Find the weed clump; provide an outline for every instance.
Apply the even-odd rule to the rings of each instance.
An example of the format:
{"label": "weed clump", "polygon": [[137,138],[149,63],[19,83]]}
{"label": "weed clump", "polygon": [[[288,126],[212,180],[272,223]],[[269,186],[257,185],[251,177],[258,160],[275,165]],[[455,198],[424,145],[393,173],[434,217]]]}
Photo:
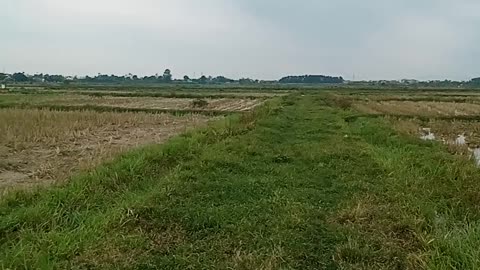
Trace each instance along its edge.
{"label": "weed clump", "polygon": [[351,99],[347,97],[335,95],[331,95],[333,96],[329,96],[327,100],[327,104],[333,107],[337,107],[342,109],[345,110],[349,109],[352,107],[353,103]]}
{"label": "weed clump", "polygon": [[207,107],[209,103],[207,103],[209,102],[203,99],[196,99],[192,101],[192,104],[191,102],[192,107],[197,108],[203,108]]}

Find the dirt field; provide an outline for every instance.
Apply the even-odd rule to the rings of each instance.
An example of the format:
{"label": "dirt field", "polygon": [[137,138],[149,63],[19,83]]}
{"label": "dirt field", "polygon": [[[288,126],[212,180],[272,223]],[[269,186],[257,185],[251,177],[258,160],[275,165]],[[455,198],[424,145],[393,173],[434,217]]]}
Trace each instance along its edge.
{"label": "dirt field", "polygon": [[59,112],[42,110],[0,109],[0,192],[13,187],[22,187],[34,185],[52,183],[54,179],[63,180],[74,172],[89,168],[113,157],[117,154],[131,148],[152,143],[159,143],[190,128],[205,124],[209,118],[198,115],[190,115],[179,117],[166,114],[128,113],[100,113],[87,111],[79,112]]}
{"label": "dirt field", "polygon": [[475,116],[480,115],[480,104],[445,102],[441,102],[421,101],[417,102],[411,101],[358,101],[353,103],[353,108],[361,112],[369,114],[379,114],[396,115],[417,116],[430,117],[449,116]]}

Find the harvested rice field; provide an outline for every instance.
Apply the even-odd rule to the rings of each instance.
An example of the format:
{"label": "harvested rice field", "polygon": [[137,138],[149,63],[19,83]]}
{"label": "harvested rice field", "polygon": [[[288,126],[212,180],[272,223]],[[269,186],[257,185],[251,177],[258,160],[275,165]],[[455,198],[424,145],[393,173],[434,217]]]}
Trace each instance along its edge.
{"label": "harvested rice field", "polygon": [[[186,111],[190,110],[209,111],[240,112],[248,111],[263,103],[264,99],[236,98],[219,98],[215,99],[211,98],[174,98],[152,97],[136,97],[100,96],[67,94],[52,94],[48,95],[5,95],[0,97],[4,99],[3,103],[7,105],[14,106],[28,105],[35,106],[70,106],[74,107],[83,106],[93,106],[109,108],[122,108],[135,109],[158,110],[167,110]],[[201,100],[201,105],[197,102]]]}
{"label": "harvested rice field", "polygon": [[[86,269],[479,269],[480,195],[480,128],[477,105],[465,102],[439,101],[437,96],[426,97],[431,100],[374,100],[370,94],[353,98],[350,92],[340,90],[336,93],[298,93],[269,100],[254,110],[221,117],[225,120],[164,142],[168,138],[188,129],[204,125],[211,117],[185,113],[181,117],[165,114],[125,113],[61,110],[63,111],[4,108],[0,114],[0,121],[2,173],[19,187],[45,183],[46,187],[34,191],[5,192],[0,201],[0,266],[7,269],[31,268]],[[113,99],[115,106],[159,106],[156,98],[135,98],[89,97],[107,108]],[[177,108],[189,102],[202,107],[213,106],[214,100],[191,100],[176,104]],[[47,185],[55,180],[69,179],[60,185]],[[151,143],[157,143],[123,154],[118,154]]]}
{"label": "harvested rice field", "polygon": [[198,115],[187,115],[179,117],[167,114],[124,113],[81,111],[62,112],[46,110],[26,109],[0,109],[0,191],[12,188],[45,184],[64,180],[74,172],[91,168],[127,150],[154,143],[161,143],[172,137],[189,129],[203,125],[210,119],[206,116]]}
{"label": "harvested rice field", "polygon": [[429,117],[460,116],[480,116],[480,104],[449,102],[419,101],[369,101],[363,102],[354,102],[352,106],[354,109],[366,114],[393,115]]}

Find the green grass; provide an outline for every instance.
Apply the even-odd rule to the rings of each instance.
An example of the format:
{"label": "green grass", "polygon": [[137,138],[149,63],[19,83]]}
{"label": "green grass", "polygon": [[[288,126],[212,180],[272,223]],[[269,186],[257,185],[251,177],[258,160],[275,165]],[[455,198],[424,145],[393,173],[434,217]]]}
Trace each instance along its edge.
{"label": "green grass", "polygon": [[451,155],[442,146],[399,135],[392,130],[384,119],[363,117],[348,118],[355,113],[336,107],[322,95],[294,96],[274,100],[250,113],[230,117],[214,126],[178,137],[161,146],[150,146],[127,154],[91,173],[74,177],[68,184],[31,193],[11,194],[0,203],[0,264],[2,268],[87,269],[357,269],[479,269],[480,265],[478,247],[480,243],[480,189],[478,171],[471,162]]}
{"label": "green grass", "polygon": [[32,101],[38,98],[40,98],[43,96],[39,95],[28,95],[28,96],[17,94],[12,94],[8,93],[10,94],[0,94],[0,105],[5,105],[3,106],[21,103],[27,103]]}

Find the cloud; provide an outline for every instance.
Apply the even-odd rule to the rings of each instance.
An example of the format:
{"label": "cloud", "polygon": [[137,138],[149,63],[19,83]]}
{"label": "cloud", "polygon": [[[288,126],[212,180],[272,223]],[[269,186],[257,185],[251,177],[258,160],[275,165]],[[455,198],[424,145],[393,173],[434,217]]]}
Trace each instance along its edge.
{"label": "cloud", "polygon": [[78,74],[115,73],[136,73],[140,75],[160,73],[168,66],[178,78],[186,74],[221,74],[233,77],[246,76],[269,79],[275,79],[288,74],[322,73],[350,77],[353,72],[363,78],[449,78],[468,79],[478,67],[480,33],[477,29],[480,25],[480,2],[472,0],[408,0],[404,1],[382,0],[355,1],[351,0],[328,1],[324,0],[206,0],[202,1],[184,0],[17,0],[4,3],[5,16],[0,17],[0,30],[6,37],[0,44],[0,63],[10,71],[18,71]]}
{"label": "cloud", "polygon": [[356,51],[356,55],[361,55],[356,63],[365,63],[369,68],[362,68],[363,65],[356,65],[356,69],[363,73],[365,78],[398,78],[438,79],[451,78],[467,80],[474,76],[474,71],[467,66],[470,58],[479,50],[471,46],[479,41],[480,37],[474,26],[475,24],[472,20],[477,20],[476,25],[480,23],[476,17],[471,17],[467,14],[473,14],[472,9],[480,12],[480,5],[469,1],[459,1],[452,5],[452,1],[439,1],[438,6],[434,6],[429,10],[419,10],[398,16],[385,24],[381,29],[365,38],[363,44]]}
{"label": "cloud", "polygon": [[371,77],[379,79],[380,77],[397,78],[410,78],[415,77],[423,79],[427,79],[436,74],[448,75],[448,70],[451,65],[455,63],[456,56],[455,52],[462,49],[465,41],[460,33],[449,24],[444,21],[433,18],[429,18],[412,16],[408,16],[397,20],[385,26],[377,32],[369,36],[361,46],[357,49],[358,63],[364,63],[362,66],[357,64],[357,68],[361,73],[363,65],[368,65],[370,74],[364,74],[365,77]]}
{"label": "cloud", "polygon": [[[289,46],[288,40],[280,43],[282,36],[260,22],[254,17],[240,12],[231,4],[226,1],[209,0],[200,2],[183,0],[169,1],[86,0],[82,1],[66,0],[52,0],[30,1],[30,5],[26,5],[27,1],[23,0],[16,8],[19,17],[13,22],[16,36],[9,45],[3,44],[10,53],[5,58],[14,64],[14,68],[40,71],[44,69],[54,72],[87,73],[104,72],[132,72],[150,74],[167,67],[187,73],[223,73],[240,76],[242,72],[251,76],[256,75],[247,69],[252,63],[246,61],[244,57],[271,60],[282,55],[270,53],[270,47],[277,43],[275,52],[283,53],[282,47]],[[20,40],[29,42],[15,42]]]}

